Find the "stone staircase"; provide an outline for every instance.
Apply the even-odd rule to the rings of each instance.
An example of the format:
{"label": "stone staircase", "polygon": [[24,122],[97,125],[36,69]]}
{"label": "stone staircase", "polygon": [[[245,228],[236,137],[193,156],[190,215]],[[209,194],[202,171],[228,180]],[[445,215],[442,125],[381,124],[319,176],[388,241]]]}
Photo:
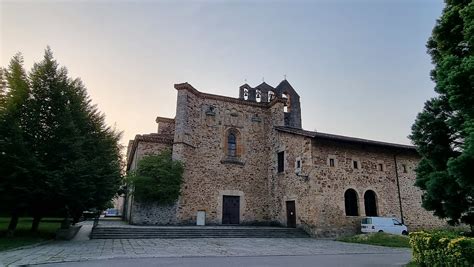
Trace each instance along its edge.
{"label": "stone staircase", "polygon": [[152,238],[171,239],[200,238],[306,238],[310,236],[301,229],[295,228],[269,227],[232,226],[105,226],[99,225],[92,230],[91,239],[148,239]]}

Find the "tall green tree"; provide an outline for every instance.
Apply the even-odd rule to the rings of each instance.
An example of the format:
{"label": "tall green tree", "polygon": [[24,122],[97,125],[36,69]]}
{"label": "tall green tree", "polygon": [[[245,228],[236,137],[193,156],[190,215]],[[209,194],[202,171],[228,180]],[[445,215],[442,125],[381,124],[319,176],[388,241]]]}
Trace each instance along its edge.
{"label": "tall green tree", "polygon": [[35,202],[31,209],[35,220],[32,228],[36,228],[35,222],[57,203],[62,203],[64,211],[70,213],[77,220],[84,210],[94,208],[102,209],[117,191],[121,181],[120,148],[118,144],[120,134],[106,125],[104,117],[91,102],[85,88],[79,79],[70,79],[65,68],[60,68],[58,64],[54,59],[51,50],[47,48],[43,61],[34,65],[30,75],[32,96],[29,101],[32,112],[28,117],[33,129],[37,129],[36,133],[28,132],[28,138],[34,140],[33,149],[43,165],[41,181],[36,192],[43,201]]}
{"label": "tall green tree", "polygon": [[474,221],[474,46],[474,1],[468,0],[447,0],[441,17],[437,21],[427,45],[428,52],[431,56],[434,67],[430,75],[435,84],[435,89],[437,96],[426,102],[423,111],[419,113],[413,126],[410,137],[416,146],[422,158],[417,169],[417,179],[415,184],[423,190],[423,207],[433,212],[436,216],[446,219],[452,224],[463,222],[473,227]]}
{"label": "tall green tree", "polygon": [[[29,149],[23,134],[29,130],[25,116],[28,112],[26,103],[28,99],[30,91],[27,76],[23,66],[23,58],[21,54],[16,54],[11,61],[7,71],[5,68],[3,74],[5,78],[4,83],[5,93],[0,114],[0,163],[0,196],[0,206],[3,210],[7,210],[12,216],[8,229],[11,234],[16,228],[20,213],[26,210],[31,202],[30,193],[33,188],[33,179],[34,175],[33,171],[37,168],[37,163],[34,156]],[[10,90],[6,91],[7,83]]]}
{"label": "tall green tree", "polygon": [[[66,68],[60,66],[54,58],[51,50],[47,47],[43,60],[35,64],[27,77],[25,87],[28,94],[18,101],[25,108],[15,117],[26,126],[18,127],[18,134],[21,138],[21,142],[11,144],[12,154],[16,158],[23,160],[23,155],[14,151],[20,144],[24,146],[35,164],[28,164],[25,169],[31,178],[29,183],[28,200],[25,209],[33,218],[32,230],[37,231],[41,217],[48,215],[57,215],[72,216],[77,220],[84,210],[105,207],[115,194],[121,182],[121,161],[119,141],[120,133],[106,125],[104,117],[92,103],[81,80],[69,78]],[[18,186],[19,180],[6,171],[0,170],[1,175],[8,176],[6,184],[11,187]],[[8,79],[8,85],[11,92],[17,91],[21,86]],[[6,191],[6,195],[11,197],[14,203],[20,199]],[[2,130],[0,134],[8,139],[11,134]],[[20,164],[12,161],[11,168],[17,168]],[[5,113],[9,114],[12,108],[7,104]],[[6,128],[9,124],[5,121],[2,125]]]}
{"label": "tall green tree", "polygon": [[7,76],[6,78],[7,70],[4,68],[0,67],[0,115],[5,109],[6,102],[8,90],[7,85]]}

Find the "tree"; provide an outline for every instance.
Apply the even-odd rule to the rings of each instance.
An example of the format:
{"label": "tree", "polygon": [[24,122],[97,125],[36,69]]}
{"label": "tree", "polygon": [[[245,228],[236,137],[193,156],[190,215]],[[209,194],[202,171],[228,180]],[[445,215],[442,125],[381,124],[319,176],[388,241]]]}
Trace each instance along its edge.
{"label": "tree", "polygon": [[474,221],[474,75],[474,2],[469,0],[447,0],[442,16],[437,21],[427,45],[428,52],[431,56],[434,67],[430,75],[435,84],[435,89],[437,96],[426,102],[423,111],[419,113],[412,127],[412,133],[410,137],[422,158],[416,170],[417,174],[416,185],[423,190],[423,207],[428,210],[433,211],[436,216],[447,219],[452,224],[463,222],[473,227]]}
{"label": "tree", "polygon": [[0,67],[0,113],[4,112],[5,108],[7,95],[8,91],[7,84],[7,79],[6,74],[7,76],[7,70],[4,68]]}
{"label": "tree", "polygon": [[[33,173],[36,163],[33,156],[29,150],[24,138],[23,132],[29,130],[24,116],[27,112],[26,102],[30,91],[26,73],[23,68],[23,58],[21,54],[17,54],[12,59],[8,69],[3,72],[5,81],[2,87],[5,88],[5,93],[0,114],[0,160],[2,163],[0,166],[0,206],[3,210],[7,210],[12,216],[8,229],[9,234],[13,233],[16,227],[20,213],[26,209],[31,201],[29,192],[33,189]],[[10,90],[6,91],[7,83]]]}
{"label": "tree", "polygon": [[[22,144],[31,157],[33,163],[23,167],[32,178],[28,184],[28,201],[25,209],[33,218],[32,230],[36,231],[42,216],[62,214],[66,217],[72,215],[77,220],[84,210],[95,208],[102,209],[115,194],[121,182],[121,161],[119,141],[121,134],[105,124],[105,118],[92,103],[81,80],[69,78],[66,68],[59,66],[48,46],[42,61],[35,64],[26,80],[26,95],[18,101],[23,108],[22,113],[17,113],[16,118],[25,125],[18,128],[19,141],[10,145],[12,152],[7,154],[22,161],[24,155],[14,151]],[[6,170],[0,170],[1,175],[8,177],[6,185],[12,187],[21,184],[19,179]],[[17,92],[21,86],[8,80],[8,84],[11,92]],[[5,191],[6,197],[11,197],[13,202],[21,202],[20,197]],[[12,105],[6,105],[6,114],[12,113]],[[11,133],[2,130],[0,136],[10,137]],[[11,168],[19,168],[20,163],[12,161]],[[3,128],[7,129],[9,125],[6,120],[1,122]],[[7,97],[7,102],[11,102],[13,93]]]}
{"label": "tree", "polygon": [[128,183],[132,186],[134,197],[141,202],[157,202],[161,204],[170,204],[177,200],[179,196],[182,179],[182,175],[184,170],[183,165],[180,161],[172,160],[171,151],[164,151],[157,155],[149,155],[144,157],[138,162],[137,169],[128,175]]}

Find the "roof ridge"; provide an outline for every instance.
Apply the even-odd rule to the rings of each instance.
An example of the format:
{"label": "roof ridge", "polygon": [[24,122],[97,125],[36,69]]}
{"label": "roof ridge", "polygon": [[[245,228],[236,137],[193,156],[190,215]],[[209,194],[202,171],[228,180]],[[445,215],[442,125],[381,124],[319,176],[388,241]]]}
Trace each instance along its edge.
{"label": "roof ridge", "polygon": [[340,135],[315,131],[309,131],[297,128],[285,126],[275,126],[276,129],[282,131],[290,133],[302,135],[314,138],[323,138],[340,141],[359,143],[382,146],[393,147],[407,149],[416,149],[416,146],[401,144],[382,141],[367,139],[355,137]]}

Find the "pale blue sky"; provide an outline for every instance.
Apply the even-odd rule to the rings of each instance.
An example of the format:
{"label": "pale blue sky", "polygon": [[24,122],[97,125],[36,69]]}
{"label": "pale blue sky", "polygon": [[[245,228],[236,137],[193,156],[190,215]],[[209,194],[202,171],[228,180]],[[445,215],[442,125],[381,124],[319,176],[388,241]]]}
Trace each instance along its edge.
{"label": "pale blue sky", "polygon": [[238,88],[246,78],[251,87],[260,84],[263,76],[267,83],[276,86],[285,76],[301,96],[303,128],[344,135],[407,144],[411,125],[426,100],[434,95],[433,86],[428,74],[432,66],[424,46],[443,7],[441,0],[393,0],[279,1],[47,1],[0,1],[0,66],[7,66],[10,58],[17,51],[23,52],[27,69],[40,60],[46,46],[50,45],[58,61],[69,69],[71,76],[79,77],[84,81],[93,100],[106,115],[109,123],[124,131],[124,144],[136,134],[156,131],[155,116],[175,117],[176,93],[173,84],[187,81],[199,90],[215,94],[238,97]]}

